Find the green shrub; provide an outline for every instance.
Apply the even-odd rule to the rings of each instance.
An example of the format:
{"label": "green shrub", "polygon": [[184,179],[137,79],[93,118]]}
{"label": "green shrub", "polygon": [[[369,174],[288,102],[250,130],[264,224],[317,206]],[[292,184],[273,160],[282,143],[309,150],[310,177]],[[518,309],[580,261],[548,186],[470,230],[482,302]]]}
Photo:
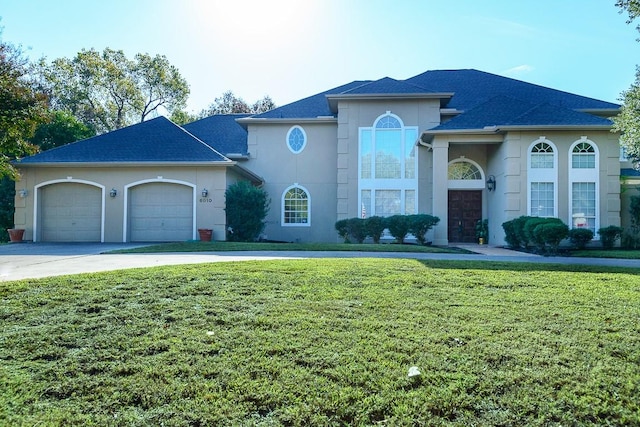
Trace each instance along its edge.
{"label": "green shrub", "polygon": [[568,236],[569,240],[576,249],[580,250],[584,249],[587,244],[592,240],[594,235],[593,231],[587,228],[574,228],[568,231]]}
{"label": "green shrub", "polygon": [[569,230],[567,225],[561,222],[551,221],[547,221],[538,224],[533,230],[533,234],[535,242],[541,242],[541,249],[548,253],[554,254],[558,252],[559,244],[568,236]]}
{"label": "green shrub", "polygon": [[489,230],[488,227],[488,219],[481,219],[476,222],[475,230],[476,232],[476,238],[480,239],[484,239],[484,243],[488,243]]}
{"label": "green shrub", "polygon": [[347,219],[347,225],[349,233],[357,243],[363,243],[363,242],[367,236],[367,232],[365,220],[357,217]]}
{"label": "green shrub", "polygon": [[385,218],[378,216],[373,216],[365,219],[365,225],[366,231],[368,236],[372,238],[374,244],[380,243],[380,239],[385,228],[387,228]]}
{"label": "green shrub", "polygon": [[341,219],[343,220],[338,220],[335,224],[335,228],[341,238],[343,239],[344,243],[350,243],[350,237],[348,219]]}
{"label": "green shrub", "polygon": [[402,244],[406,236],[409,232],[410,222],[407,216],[403,215],[394,215],[386,219],[388,229],[390,233],[396,240],[396,242]]}
{"label": "green shrub", "polygon": [[409,223],[409,227],[408,231],[414,235],[420,245],[426,245],[426,233],[434,226],[438,224],[440,219],[431,215],[425,214],[417,214],[415,215],[410,215],[408,218]]}
{"label": "green shrub", "polygon": [[529,217],[524,224],[523,230],[523,234],[525,238],[525,246],[533,245],[537,247],[539,251],[545,251],[546,242],[545,241],[542,234],[536,234],[534,231],[537,226],[544,224],[564,224],[561,220],[557,218],[535,217]]}
{"label": "green shrub", "polygon": [[513,219],[502,224],[503,229],[505,232],[505,240],[509,246],[515,249],[522,248],[526,249],[528,240],[525,236],[524,231],[524,226],[526,221],[535,217],[524,216],[520,216],[520,217]]}
{"label": "green shrub", "polygon": [[264,229],[265,225],[264,220],[268,212],[270,201],[266,192],[261,188],[255,187],[250,182],[240,181],[229,186],[225,192],[226,204],[226,217],[228,234],[227,238],[232,241],[243,241],[248,242],[257,240],[260,234]]}
{"label": "green shrub", "polygon": [[607,249],[611,249],[614,245],[616,240],[617,240],[621,237],[623,229],[617,226],[610,226],[601,228],[597,231],[600,236],[603,248]]}

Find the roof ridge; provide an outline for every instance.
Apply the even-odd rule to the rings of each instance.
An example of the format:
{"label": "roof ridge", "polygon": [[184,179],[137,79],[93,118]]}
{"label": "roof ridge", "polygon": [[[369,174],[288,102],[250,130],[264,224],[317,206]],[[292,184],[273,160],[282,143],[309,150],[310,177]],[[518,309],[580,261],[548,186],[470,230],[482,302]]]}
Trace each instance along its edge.
{"label": "roof ridge", "polygon": [[169,122],[188,135],[204,146],[228,161],[232,161],[225,155],[224,155],[216,150],[211,146],[192,133],[168,119]]}

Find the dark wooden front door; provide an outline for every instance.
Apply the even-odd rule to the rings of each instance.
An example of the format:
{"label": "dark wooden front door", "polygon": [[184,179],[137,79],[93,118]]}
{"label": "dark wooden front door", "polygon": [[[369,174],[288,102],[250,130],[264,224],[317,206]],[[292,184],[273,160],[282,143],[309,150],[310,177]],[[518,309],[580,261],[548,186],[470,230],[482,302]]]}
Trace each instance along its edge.
{"label": "dark wooden front door", "polygon": [[448,195],[448,238],[449,242],[469,243],[476,243],[475,228],[476,222],[482,218],[482,190],[449,190]]}

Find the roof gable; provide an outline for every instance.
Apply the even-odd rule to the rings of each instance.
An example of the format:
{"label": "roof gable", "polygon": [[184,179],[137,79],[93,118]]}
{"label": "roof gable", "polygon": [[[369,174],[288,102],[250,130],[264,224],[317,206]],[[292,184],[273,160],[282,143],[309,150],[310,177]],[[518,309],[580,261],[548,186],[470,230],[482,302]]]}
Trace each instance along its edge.
{"label": "roof gable", "polygon": [[212,162],[229,161],[225,157],[165,117],[160,117],[87,139],[59,147],[19,160],[15,164],[62,163],[138,162]]}

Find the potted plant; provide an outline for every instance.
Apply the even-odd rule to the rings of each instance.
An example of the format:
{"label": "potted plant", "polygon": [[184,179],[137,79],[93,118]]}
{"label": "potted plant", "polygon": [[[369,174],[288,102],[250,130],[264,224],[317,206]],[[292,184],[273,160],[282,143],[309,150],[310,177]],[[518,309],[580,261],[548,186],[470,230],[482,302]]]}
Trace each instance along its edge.
{"label": "potted plant", "polygon": [[475,228],[476,234],[477,239],[478,237],[478,243],[481,245],[488,243],[488,220],[486,219],[482,219],[477,221]]}
{"label": "potted plant", "polygon": [[9,233],[10,242],[22,242],[25,230],[23,229],[17,229],[13,228],[15,229],[7,229],[8,235]]}
{"label": "potted plant", "polygon": [[209,242],[212,240],[212,236],[213,230],[211,229],[205,229],[202,228],[198,229],[200,240],[203,241]]}

